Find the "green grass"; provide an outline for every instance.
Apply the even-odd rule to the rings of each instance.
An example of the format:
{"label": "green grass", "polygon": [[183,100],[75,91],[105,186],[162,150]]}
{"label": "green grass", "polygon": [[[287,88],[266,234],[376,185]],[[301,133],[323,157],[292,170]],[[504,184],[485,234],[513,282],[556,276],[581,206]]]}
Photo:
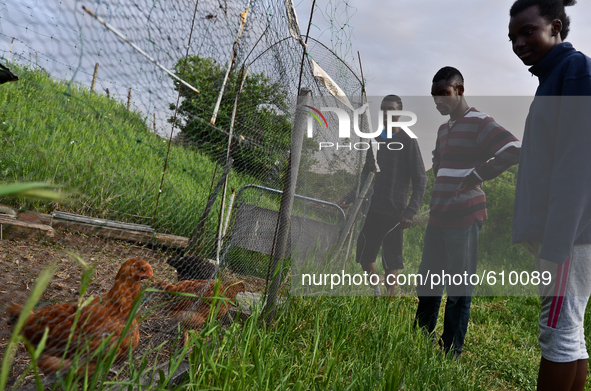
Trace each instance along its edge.
{"label": "green grass", "polygon": [[[195,337],[191,362],[193,370],[183,387],[190,389],[283,390],[307,389],[352,390],[380,389],[397,390],[403,385],[405,390],[535,390],[539,352],[537,341],[537,298],[474,298],[471,321],[463,354],[458,362],[444,356],[424,333],[412,327],[416,304],[413,298],[336,297],[291,298],[272,326],[266,326],[256,314],[242,326],[235,324],[228,331],[217,327],[210,328]],[[436,331],[441,332],[441,324]]]}
{"label": "green grass", "polygon": [[[458,390],[462,389],[479,390],[489,389],[468,366],[450,360],[432,346],[431,340],[421,332],[412,328],[413,299],[401,298],[391,301],[385,298],[353,298],[349,297],[321,298],[292,298],[273,324],[267,328],[257,315],[250,318],[241,326],[236,324],[227,331],[218,328],[199,334],[193,341],[195,347],[191,356],[192,367],[200,369],[191,373],[185,386],[190,389],[285,390],[308,389],[361,390],[375,389],[396,390],[402,388],[410,390]],[[207,344],[208,340],[215,341],[216,350]]]}
{"label": "green grass", "polygon": [[[458,363],[451,363],[439,355],[431,361],[421,353],[405,351],[406,362],[401,373],[408,386],[403,389],[445,389],[464,390],[480,389],[495,390],[535,390],[540,356],[540,351],[537,339],[540,302],[536,291],[512,290],[498,286],[495,291],[488,291],[482,288],[475,291],[478,296],[473,297],[470,322],[462,356]],[[409,341],[408,349],[421,350],[424,343],[411,327],[416,309],[415,299],[404,297],[392,299],[395,304],[381,305],[388,302],[386,298],[357,297],[353,298],[320,298],[306,297],[296,299],[306,303],[321,302],[317,310],[318,314],[310,314],[310,330],[316,318],[323,317],[322,312],[330,311],[328,328],[340,328],[343,324],[354,329],[360,327],[354,318],[358,316],[367,317],[366,312],[372,313],[375,318],[392,317],[387,331],[381,330],[377,333],[406,333]],[[520,245],[510,244],[510,237],[500,237],[493,230],[483,229],[479,242],[479,271],[496,271],[533,270],[533,257],[525,252]],[[416,273],[421,259],[425,225],[405,230],[404,254],[405,266],[401,273]],[[420,380],[428,375],[419,369],[433,366],[442,373],[446,371],[460,371],[462,381],[456,385],[454,379],[446,379],[441,383],[435,382],[431,385],[421,384]],[[372,345],[353,329],[349,338],[354,353],[368,348]],[[435,331],[438,336],[443,332],[443,317],[445,298],[440,311],[439,321]],[[361,273],[361,268],[351,261],[345,266],[346,273]],[[585,324],[587,345],[591,344],[591,321],[588,316]],[[328,309],[336,306],[352,310],[332,312]],[[405,293],[414,293],[414,287],[399,287]],[[353,294],[374,294],[370,289],[361,290]],[[383,274],[383,269],[378,255],[377,272]],[[294,313],[281,315],[287,318],[306,315],[298,314]],[[385,384],[374,383],[372,387],[382,389]],[[379,363],[382,358],[375,358],[373,365]],[[349,302],[348,306],[341,307],[342,301]],[[482,296],[490,292],[496,292],[493,296]],[[359,356],[359,365],[365,360]],[[508,297],[509,293],[521,295]],[[586,311],[591,312],[591,303]]]}
{"label": "green grass", "polygon": [[537,340],[539,309],[539,299],[535,297],[475,297],[473,301],[470,321],[471,321],[465,346],[465,358],[474,368],[479,368],[482,375],[494,380],[493,384],[499,389],[531,390],[535,389],[540,352]]}

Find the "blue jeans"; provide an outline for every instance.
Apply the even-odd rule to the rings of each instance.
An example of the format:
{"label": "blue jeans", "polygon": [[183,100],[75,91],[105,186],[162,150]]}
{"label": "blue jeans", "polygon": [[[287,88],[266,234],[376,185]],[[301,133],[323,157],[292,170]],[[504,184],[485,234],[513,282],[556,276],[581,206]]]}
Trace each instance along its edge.
{"label": "blue jeans", "polygon": [[[483,222],[478,222],[467,227],[461,228],[440,228],[428,225],[425,233],[423,254],[418,274],[423,277],[423,284],[417,283],[417,293],[419,300],[416,316],[416,324],[424,328],[431,334],[434,330],[436,325],[443,292],[447,286],[448,299],[445,307],[444,324],[444,330],[440,342],[446,352],[452,350],[457,357],[461,352],[468,325],[473,287],[470,281],[470,276],[476,272],[477,266],[478,244],[478,236]],[[430,285],[437,282],[436,274],[441,278],[438,284]],[[460,282],[458,275],[462,277]]]}

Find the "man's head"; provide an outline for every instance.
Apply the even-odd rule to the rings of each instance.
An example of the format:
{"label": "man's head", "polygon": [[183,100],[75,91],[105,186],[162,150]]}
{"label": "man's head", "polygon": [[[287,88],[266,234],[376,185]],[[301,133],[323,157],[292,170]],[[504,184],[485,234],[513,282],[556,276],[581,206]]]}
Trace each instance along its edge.
{"label": "man's head", "polygon": [[465,105],[464,98],[464,79],[460,71],[453,67],[447,66],[440,69],[433,78],[432,85],[431,94],[436,105],[437,110],[443,115],[451,115],[461,108]]}
{"label": "man's head", "polygon": [[514,53],[527,65],[534,65],[546,56],[554,47],[562,42],[567,37],[570,27],[570,18],[566,15],[565,6],[575,5],[576,0],[516,0],[510,10],[509,36]]}
{"label": "man's head", "polygon": [[[401,110],[403,109],[402,101],[400,97],[396,95],[388,95],[382,100],[380,109],[382,110],[383,114],[383,126],[387,126],[388,111]],[[393,121],[397,122],[400,116],[393,116]]]}

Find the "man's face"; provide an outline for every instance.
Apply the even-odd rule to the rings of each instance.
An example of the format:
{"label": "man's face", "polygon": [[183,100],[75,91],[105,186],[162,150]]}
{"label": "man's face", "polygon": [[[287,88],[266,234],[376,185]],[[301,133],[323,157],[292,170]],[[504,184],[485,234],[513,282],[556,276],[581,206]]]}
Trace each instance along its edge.
{"label": "man's face", "polygon": [[461,101],[461,95],[463,92],[463,86],[457,85],[457,81],[453,78],[449,80],[441,80],[432,84],[431,94],[436,105],[437,110],[443,115],[449,115],[457,108]]}
{"label": "man's face", "polygon": [[[382,110],[383,114],[383,124],[385,128],[387,125],[388,114],[387,111],[401,110],[399,102],[395,101],[382,101],[380,109]],[[392,116],[392,121],[397,123],[400,116]]]}
{"label": "man's face", "polygon": [[539,7],[536,5],[527,8],[510,19],[509,28],[509,38],[512,44],[512,48],[515,54],[522,60],[524,64],[530,66],[535,64],[541,60],[551,51],[553,47],[562,42],[560,36],[560,32],[562,28],[562,23],[558,20],[550,22],[539,14]]}

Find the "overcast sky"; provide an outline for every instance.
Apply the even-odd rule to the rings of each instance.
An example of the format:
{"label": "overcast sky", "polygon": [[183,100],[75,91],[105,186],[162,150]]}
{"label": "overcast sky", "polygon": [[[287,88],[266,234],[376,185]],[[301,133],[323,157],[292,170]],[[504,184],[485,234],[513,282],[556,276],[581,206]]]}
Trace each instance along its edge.
{"label": "overcast sky", "polygon": [[[457,67],[463,74],[466,80],[466,94],[471,95],[533,95],[538,81],[513,53],[507,37],[508,13],[513,0],[404,0],[388,1],[366,0],[317,0],[310,35],[333,48],[329,19],[333,19],[337,28],[345,24],[344,32],[336,35],[345,40],[350,36],[349,52],[337,49],[337,53],[345,56],[348,63],[358,70],[357,51],[360,52],[369,95],[385,95],[391,93],[402,95],[429,95],[432,75],[442,66],[449,65]],[[37,12],[46,5],[38,0],[0,0],[0,33],[0,50],[6,54],[9,44],[9,37],[13,34],[25,39],[30,36],[6,20],[25,21],[19,26],[49,31],[41,25],[45,11]],[[571,31],[568,40],[579,50],[591,56],[591,1],[580,1],[574,6],[566,8],[572,20]],[[305,34],[309,18],[312,0],[293,0],[296,5],[301,31]],[[80,4],[94,4],[93,0],[84,1],[66,0],[67,5],[76,3],[75,9],[80,12]],[[53,16],[49,23],[61,22],[65,19]],[[203,2],[203,8],[218,1],[209,0]],[[24,19],[29,12],[33,16],[31,22]],[[15,50],[22,49],[23,45],[16,42]],[[34,34],[29,37],[31,42],[36,38]],[[48,3],[57,3],[57,0],[48,0]],[[64,29],[58,35],[68,34]],[[182,2],[189,6],[193,1]]]}
{"label": "overcast sky", "polygon": [[[350,18],[348,22],[353,28],[351,43],[355,59],[360,52],[369,95],[383,95],[391,93],[402,95],[429,95],[432,77],[443,66],[450,65],[459,69],[465,77],[467,95],[533,95],[537,86],[537,78],[531,76],[526,67],[512,52],[508,37],[509,10],[514,0],[406,0],[388,1],[366,0],[346,0],[350,7]],[[591,56],[591,1],[580,1],[575,6],[567,7],[567,14],[571,16],[571,31],[567,39],[579,50]],[[330,35],[324,32],[328,26],[320,12],[315,12],[313,22],[319,27],[311,27],[311,36],[322,34],[321,40],[330,45]],[[297,4],[298,17],[302,31],[305,35],[312,0],[293,1]],[[318,9],[325,9],[327,1],[317,0]],[[344,11],[335,16],[345,21]]]}
{"label": "overcast sky", "polygon": [[[438,126],[449,118],[440,116],[436,111],[430,95],[432,77],[441,67],[449,65],[458,68],[464,76],[468,104],[494,117],[494,119],[521,140],[529,105],[539,82],[512,51],[508,36],[509,10],[514,0],[485,1],[481,0],[399,0],[395,1],[347,0],[348,10],[342,3],[338,11],[330,15],[326,12],[327,1],[318,1],[310,33],[331,47],[330,23],[325,21],[332,18],[338,24],[348,23],[351,27],[349,61],[358,70],[357,50],[361,57],[368,95],[377,98],[391,93],[400,95],[408,105],[404,108],[417,113],[418,121],[413,130],[417,135],[426,168],[431,168],[431,156]],[[581,2],[566,9],[571,18],[571,30],[567,40],[585,54],[591,55],[591,2]],[[312,0],[294,0],[302,33],[306,32]],[[408,96],[424,96],[418,99],[409,99]]]}

